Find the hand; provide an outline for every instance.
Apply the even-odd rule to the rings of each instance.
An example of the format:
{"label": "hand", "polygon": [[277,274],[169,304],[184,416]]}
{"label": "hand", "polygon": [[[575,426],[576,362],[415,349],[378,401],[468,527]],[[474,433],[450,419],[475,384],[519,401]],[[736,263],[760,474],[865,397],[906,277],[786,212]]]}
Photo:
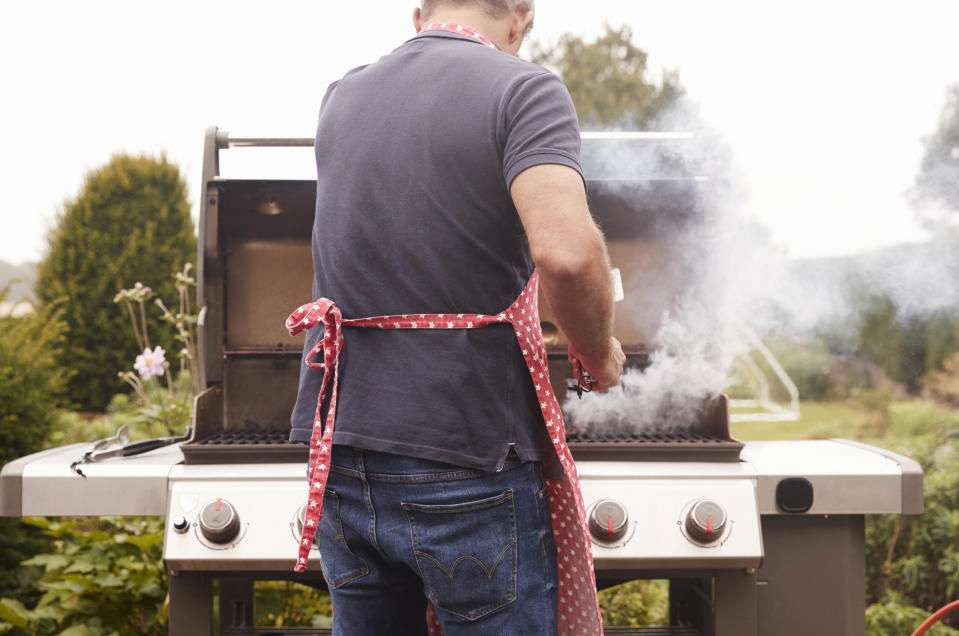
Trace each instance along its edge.
{"label": "hand", "polygon": [[583,376],[587,374],[594,380],[591,389],[603,391],[617,385],[623,372],[623,366],[626,360],[621,344],[615,337],[611,337],[608,352],[600,358],[593,360],[586,358],[579,353],[572,344],[569,345],[568,357],[573,366],[574,376],[583,386],[587,386]]}

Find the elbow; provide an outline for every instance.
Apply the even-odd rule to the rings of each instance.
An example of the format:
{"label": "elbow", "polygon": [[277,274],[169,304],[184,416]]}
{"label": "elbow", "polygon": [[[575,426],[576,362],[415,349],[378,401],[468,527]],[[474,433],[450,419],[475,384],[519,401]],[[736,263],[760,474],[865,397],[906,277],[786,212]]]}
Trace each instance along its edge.
{"label": "elbow", "polygon": [[590,240],[577,240],[532,254],[536,268],[540,271],[541,275],[558,282],[569,282],[590,278],[596,270],[603,271],[608,270],[608,260],[604,243],[598,231]]}

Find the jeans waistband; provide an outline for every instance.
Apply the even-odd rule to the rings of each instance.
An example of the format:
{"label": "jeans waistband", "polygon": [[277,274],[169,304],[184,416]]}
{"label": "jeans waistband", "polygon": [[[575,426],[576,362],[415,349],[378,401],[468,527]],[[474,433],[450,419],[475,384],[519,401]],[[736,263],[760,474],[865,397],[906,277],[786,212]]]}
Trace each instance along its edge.
{"label": "jeans waistband", "polygon": [[[341,475],[372,481],[380,481],[398,483],[423,483],[474,478],[491,474],[486,471],[460,467],[415,458],[395,456],[398,464],[403,463],[402,471],[389,472],[389,454],[350,448],[353,454],[352,460],[353,468],[331,462],[330,470]],[[519,467],[525,462],[511,449],[502,466],[496,472],[508,470]],[[367,470],[365,458],[369,454],[376,454],[379,467],[376,471]],[[334,447],[334,459],[337,454],[337,447]]]}

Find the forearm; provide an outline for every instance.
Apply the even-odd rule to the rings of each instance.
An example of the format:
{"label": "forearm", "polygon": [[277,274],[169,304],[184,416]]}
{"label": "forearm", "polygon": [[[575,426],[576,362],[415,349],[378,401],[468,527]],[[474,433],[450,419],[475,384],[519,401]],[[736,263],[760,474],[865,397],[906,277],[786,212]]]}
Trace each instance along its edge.
{"label": "forearm", "polygon": [[613,310],[613,292],[609,269],[609,260],[603,236],[589,212],[582,180],[578,173],[568,167],[553,165],[539,165],[524,171],[514,181],[511,192],[528,238],[532,257],[538,271],[543,291],[560,327],[570,340],[570,352],[595,379],[600,389],[614,385],[621,375],[624,358],[621,347],[612,334]]}
{"label": "forearm", "polygon": [[612,346],[614,304],[608,257],[604,241],[597,228],[592,228],[595,235],[591,241],[586,241],[583,255],[558,265],[546,258],[538,267],[541,287],[559,326],[588,368],[590,362],[603,361],[609,357]]}

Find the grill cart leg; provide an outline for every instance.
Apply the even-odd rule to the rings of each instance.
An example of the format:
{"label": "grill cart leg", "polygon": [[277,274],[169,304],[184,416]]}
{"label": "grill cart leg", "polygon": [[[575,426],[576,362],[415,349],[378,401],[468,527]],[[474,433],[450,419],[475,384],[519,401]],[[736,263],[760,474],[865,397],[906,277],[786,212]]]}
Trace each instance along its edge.
{"label": "grill cart leg", "polygon": [[756,573],[752,570],[735,569],[727,571],[717,571],[714,580],[715,599],[714,610],[714,631],[710,632],[710,636],[758,636]]}
{"label": "grill cart leg", "polygon": [[670,578],[669,583],[669,625],[695,628],[701,634],[706,633],[704,628],[711,618],[712,587],[710,579],[696,578]]}
{"label": "grill cart leg", "polygon": [[759,619],[763,634],[775,634],[779,636],[862,636],[865,632],[865,612],[866,588],[864,516],[860,515],[796,515],[762,515],[762,524],[765,558],[759,572]]}
{"label": "grill cart leg", "polygon": [[199,572],[170,572],[169,578],[170,613],[168,626],[170,636],[210,636],[212,632],[212,599],[211,574]]}
{"label": "grill cart leg", "polygon": [[254,588],[253,579],[246,577],[239,577],[221,576],[219,580],[219,611],[221,630],[237,628],[252,628],[254,624]]}

